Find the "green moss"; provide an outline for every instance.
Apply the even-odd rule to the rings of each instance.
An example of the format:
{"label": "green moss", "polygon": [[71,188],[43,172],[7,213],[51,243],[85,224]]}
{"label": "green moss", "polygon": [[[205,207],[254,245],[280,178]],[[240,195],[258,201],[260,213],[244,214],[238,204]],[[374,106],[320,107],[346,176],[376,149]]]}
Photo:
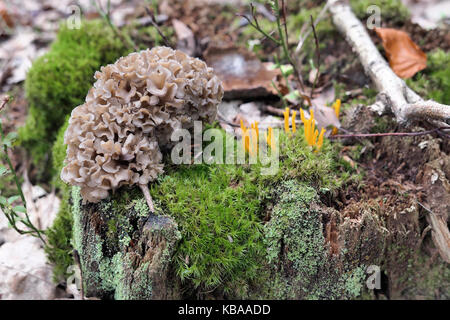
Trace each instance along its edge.
{"label": "green moss", "polygon": [[280,134],[280,169],[276,176],[267,176],[267,179],[274,181],[284,181],[294,179],[314,187],[318,190],[322,188],[333,190],[337,190],[344,185],[352,181],[359,181],[361,177],[339,156],[340,144],[336,142],[331,143],[328,139],[324,138],[324,143],[322,149],[318,152],[313,152],[311,148],[306,143],[304,137],[304,126],[298,128],[296,134],[292,135],[283,133]]}
{"label": "green moss", "polygon": [[46,231],[47,239],[47,244],[44,248],[49,262],[54,265],[53,272],[53,278],[56,283],[64,280],[70,275],[67,272],[69,266],[74,264],[72,253],[73,248],[71,243],[72,235],[72,227],[73,221],[70,206],[69,192],[65,192],[62,198],[60,207],[57,216],[54,221],[52,226]]}
{"label": "green moss", "polygon": [[153,197],[176,221],[182,236],[173,261],[176,273],[187,286],[209,290],[223,284],[225,292],[230,291],[235,282],[242,281],[246,282],[255,279],[258,275],[257,271],[261,262],[263,250],[261,239],[261,223],[258,217],[261,207],[261,201],[258,191],[259,186],[247,178],[243,168],[232,165],[212,166],[197,165],[188,167],[170,168],[165,175],[160,178],[158,185],[152,185],[151,192]]}
{"label": "green moss", "polygon": [[410,16],[409,10],[407,8],[402,2],[401,0],[350,0],[351,7],[357,16],[361,19],[367,19],[374,12],[367,12],[367,10],[370,6],[375,5],[379,7],[381,12],[381,18],[383,22],[404,23]]}
{"label": "green moss", "polygon": [[26,97],[29,103],[29,113],[25,126],[19,129],[20,142],[31,152],[32,159],[37,163],[44,159],[54,141],[57,131],[63,124],[66,117],[74,107],[83,103],[85,97],[94,80],[93,76],[95,71],[99,70],[100,66],[115,62],[117,58],[129,52],[103,21],[84,21],[80,29],[69,29],[63,24],[49,52],[36,60],[29,71],[25,83]]}
{"label": "green moss", "polygon": [[445,52],[441,49],[437,49],[427,54],[428,60],[426,69],[418,73],[411,79],[407,79],[408,86],[424,98],[432,99],[443,104],[450,104],[450,52]]}
{"label": "green moss", "polygon": [[64,134],[68,124],[68,118],[65,124],[60,129],[52,149],[52,154],[53,174],[52,185],[59,189],[62,196],[61,203],[58,213],[52,226],[46,231],[48,242],[45,248],[48,260],[54,265],[53,271],[55,283],[65,279],[69,276],[66,269],[75,262],[73,262],[72,251],[73,249],[71,241],[73,220],[70,205],[70,187],[60,179],[60,174],[65,156],[67,147],[64,143]]}
{"label": "green moss", "polygon": [[64,124],[58,131],[55,142],[54,142],[51,153],[52,155],[52,185],[57,188],[62,189],[66,187],[66,185],[60,178],[61,171],[64,166],[64,162],[66,155],[67,145],[64,144],[64,135],[69,123],[69,116],[67,116]]}

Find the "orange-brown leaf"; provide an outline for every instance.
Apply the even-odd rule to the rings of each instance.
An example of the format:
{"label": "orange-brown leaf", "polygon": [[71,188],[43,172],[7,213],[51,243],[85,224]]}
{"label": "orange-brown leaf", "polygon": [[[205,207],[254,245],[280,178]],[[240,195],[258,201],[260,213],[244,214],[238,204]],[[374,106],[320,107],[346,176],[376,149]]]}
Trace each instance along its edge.
{"label": "orange-brown leaf", "polygon": [[420,71],[426,68],[427,60],[426,54],[420,49],[416,43],[414,43],[406,32],[389,28],[376,28],[375,31],[381,39],[391,68],[400,78],[410,78]]}

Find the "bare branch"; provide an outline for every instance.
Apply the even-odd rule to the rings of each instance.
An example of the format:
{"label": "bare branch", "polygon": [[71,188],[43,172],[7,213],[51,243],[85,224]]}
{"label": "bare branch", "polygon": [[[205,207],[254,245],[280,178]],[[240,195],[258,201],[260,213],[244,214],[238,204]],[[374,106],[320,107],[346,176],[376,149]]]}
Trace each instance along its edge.
{"label": "bare branch", "polygon": [[328,0],[329,10],[332,16],[334,24],[346,39],[357,54],[366,72],[370,77],[379,93],[383,98],[378,100],[375,106],[381,112],[383,108],[392,110],[398,122],[402,124],[410,124],[416,120],[423,120],[428,122],[435,126],[441,126],[445,123],[450,123],[450,106],[440,104],[433,101],[425,101],[407,86],[405,82],[394,73],[380,53],[372,41],[366,29],[359,19],[355,15],[347,2],[332,0]]}

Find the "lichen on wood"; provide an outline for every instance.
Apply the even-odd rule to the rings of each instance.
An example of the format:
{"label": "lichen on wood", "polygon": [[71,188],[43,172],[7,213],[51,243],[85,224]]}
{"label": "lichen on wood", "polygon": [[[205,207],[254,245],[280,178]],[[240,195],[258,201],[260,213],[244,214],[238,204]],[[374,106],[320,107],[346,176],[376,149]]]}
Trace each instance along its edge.
{"label": "lichen on wood", "polygon": [[120,299],[173,299],[179,297],[180,292],[176,290],[177,284],[176,278],[170,277],[171,271],[170,261],[180,237],[177,225],[170,216],[157,216],[152,213],[148,215],[139,214],[140,208],[139,201],[132,202],[132,206],[128,205],[126,210],[121,209],[121,204],[112,204],[105,201],[97,204],[82,204],[79,188],[72,187],[72,212],[74,216],[73,234],[74,247],[80,257],[82,279],[86,296]]}

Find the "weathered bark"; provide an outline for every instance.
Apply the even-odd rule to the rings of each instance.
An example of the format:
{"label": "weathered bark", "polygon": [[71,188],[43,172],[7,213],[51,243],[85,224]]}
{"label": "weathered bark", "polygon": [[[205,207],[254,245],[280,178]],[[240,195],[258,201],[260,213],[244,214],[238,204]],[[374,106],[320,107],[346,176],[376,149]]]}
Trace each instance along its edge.
{"label": "weathered bark", "polygon": [[267,269],[271,270],[271,274],[267,282],[268,292],[263,298],[280,299],[354,299],[360,296],[362,292],[367,292],[366,279],[371,273],[371,268],[381,268],[389,232],[384,227],[384,222],[371,207],[360,207],[354,217],[345,216],[333,208],[327,207],[319,202],[317,193],[310,187],[305,186],[293,181],[288,181],[281,186],[270,220],[265,227],[265,233],[268,256]]}
{"label": "weathered bark", "polygon": [[405,82],[396,75],[376,48],[364,26],[361,22],[354,14],[347,1],[328,0],[329,10],[332,16],[333,21],[337,28],[346,39],[357,54],[367,74],[369,75],[380,95],[376,104],[371,107],[378,111],[391,110],[399,123],[406,124],[410,123],[415,120],[424,120],[432,123],[441,126],[443,122],[450,123],[450,106],[440,104],[431,100],[425,101],[407,86]]}
{"label": "weathered bark", "polygon": [[[366,72],[370,77],[379,93],[377,102],[371,108],[375,111],[382,113],[386,110],[391,110],[394,114],[398,122],[402,124],[410,124],[415,120],[422,120],[427,121],[437,126],[445,125],[445,123],[450,124],[450,106],[444,105],[431,100],[425,101],[406,85],[406,83],[395,74],[376,48],[364,26],[361,22],[354,14],[347,1],[332,0],[328,0],[329,9],[334,23],[338,29],[346,39],[357,54]],[[441,214],[446,217],[440,223],[434,212],[430,212],[430,220],[433,230],[433,239],[436,246],[439,249],[441,256],[445,261],[450,262],[450,231],[444,223],[448,214]]]}
{"label": "weathered bark", "polygon": [[180,292],[177,288],[178,284],[171,275],[170,263],[176,244],[180,238],[180,234],[173,219],[167,216],[158,216],[143,207],[144,201],[136,204],[123,212],[115,209],[114,204],[104,201],[97,204],[89,204],[83,205],[77,188],[73,188],[72,194],[74,225],[74,246],[78,253],[80,259],[82,280],[84,292],[87,297],[146,300],[151,299],[178,299]]}

